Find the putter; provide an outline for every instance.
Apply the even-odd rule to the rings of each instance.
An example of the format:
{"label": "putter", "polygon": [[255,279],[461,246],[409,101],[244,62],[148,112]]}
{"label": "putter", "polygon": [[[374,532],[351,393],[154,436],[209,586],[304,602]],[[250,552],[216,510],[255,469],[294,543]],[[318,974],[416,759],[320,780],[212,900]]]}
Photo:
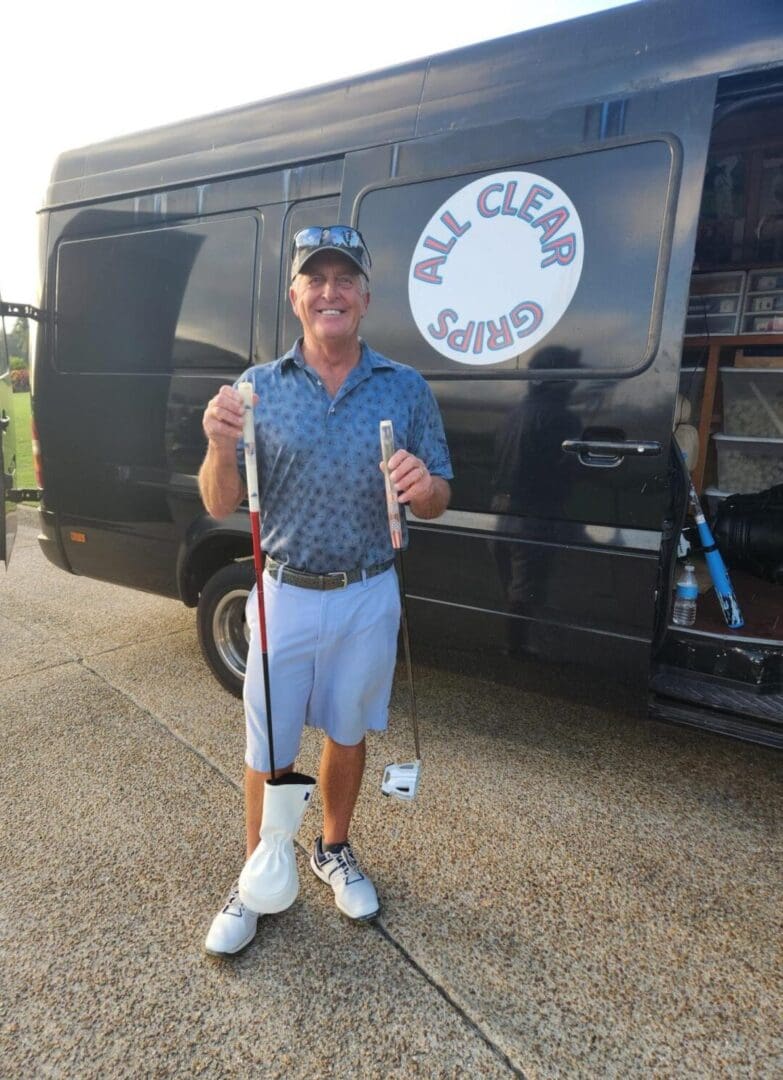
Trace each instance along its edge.
{"label": "putter", "polygon": [[239,878],[239,898],[249,909],[260,914],[273,914],[287,909],[297,898],[299,883],[293,842],[315,786],[315,779],[299,772],[290,772],[278,777],[275,768],[271,700],[263,582],[264,556],[261,548],[259,491],[253,406],[253,387],[249,381],[238,384],[244,407],[243,438],[259,619],[259,637],[261,650],[271,777],[265,782],[263,812],[260,830],[260,842],[244,865]]}
{"label": "putter", "polygon": [[391,420],[382,420],[380,424],[380,437],[383,462],[385,466],[385,478],[387,509],[392,546],[394,550],[401,594],[402,629],[409,688],[411,717],[415,749],[415,760],[407,763],[390,763],[385,767],[381,788],[383,794],[404,801],[411,801],[415,798],[420,780],[421,757],[407,612],[407,605],[402,554],[402,532],[401,511],[389,473],[388,461],[395,452],[393,426]]}

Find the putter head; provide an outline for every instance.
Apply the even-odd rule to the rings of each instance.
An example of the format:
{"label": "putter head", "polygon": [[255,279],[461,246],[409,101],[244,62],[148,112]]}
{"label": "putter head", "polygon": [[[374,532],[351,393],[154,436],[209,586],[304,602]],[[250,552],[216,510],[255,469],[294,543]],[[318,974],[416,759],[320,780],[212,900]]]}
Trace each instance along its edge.
{"label": "putter head", "polygon": [[420,760],[407,763],[391,763],[385,767],[381,790],[384,795],[394,797],[403,801],[411,801],[415,798],[419,784],[421,764]]}

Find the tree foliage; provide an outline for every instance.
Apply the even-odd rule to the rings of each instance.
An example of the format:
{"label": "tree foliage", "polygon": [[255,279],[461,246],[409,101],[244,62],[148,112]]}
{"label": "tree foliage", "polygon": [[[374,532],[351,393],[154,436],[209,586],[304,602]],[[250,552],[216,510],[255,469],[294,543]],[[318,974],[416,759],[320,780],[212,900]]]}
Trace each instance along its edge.
{"label": "tree foliage", "polygon": [[25,366],[29,365],[29,329],[27,319],[19,318],[15,322],[13,327],[7,336],[8,351],[11,356],[22,358],[25,362]]}
{"label": "tree foliage", "polygon": [[29,392],[30,388],[29,373],[26,369],[21,370],[12,370],[10,376],[13,393],[24,392]]}

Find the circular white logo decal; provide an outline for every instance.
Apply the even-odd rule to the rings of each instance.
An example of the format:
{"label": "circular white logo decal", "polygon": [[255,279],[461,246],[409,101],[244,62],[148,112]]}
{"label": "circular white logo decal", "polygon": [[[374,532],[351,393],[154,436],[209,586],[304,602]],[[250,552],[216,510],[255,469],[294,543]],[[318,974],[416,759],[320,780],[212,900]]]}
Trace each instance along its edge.
{"label": "circular white logo decal", "polygon": [[413,316],[424,339],[444,356],[461,363],[484,365],[508,360],[533,346],[554,328],[568,307],[579,283],[583,262],[583,231],[574,204],[556,184],[536,174],[515,171],[492,174],[472,182],[453,194],[433,215],[417,242],[409,270],[409,300]]}

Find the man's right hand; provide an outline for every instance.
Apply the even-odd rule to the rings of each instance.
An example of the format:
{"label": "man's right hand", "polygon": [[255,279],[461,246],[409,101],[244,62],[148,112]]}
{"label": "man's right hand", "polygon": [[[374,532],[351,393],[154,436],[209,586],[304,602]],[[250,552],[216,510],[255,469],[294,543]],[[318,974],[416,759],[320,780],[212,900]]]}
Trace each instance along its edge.
{"label": "man's right hand", "polygon": [[[222,455],[235,455],[237,441],[242,438],[243,430],[244,407],[241,395],[232,386],[224,385],[208,403],[203,416],[202,425],[210,445]],[[254,394],[254,401],[259,400]]]}
{"label": "man's right hand", "polygon": [[[199,473],[199,488],[205,508],[214,517],[220,519],[233,512],[245,496],[245,488],[237,463],[237,444],[243,434],[244,405],[242,397],[232,386],[224,385],[208,403],[203,416],[202,425],[208,440],[207,452]],[[253,398],[254,404],[260,399],[254,394]]]}

